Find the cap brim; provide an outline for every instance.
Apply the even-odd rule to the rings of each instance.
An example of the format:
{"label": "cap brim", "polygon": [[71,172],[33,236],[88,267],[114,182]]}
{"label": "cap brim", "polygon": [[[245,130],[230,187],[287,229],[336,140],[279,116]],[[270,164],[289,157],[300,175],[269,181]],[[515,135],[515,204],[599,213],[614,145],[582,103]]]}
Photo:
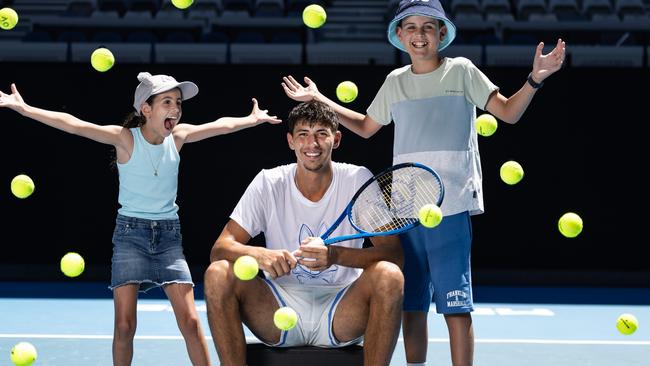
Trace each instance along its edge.
{"label": "cap brim", "polygon": [[454,24],[448,19],[439,17],[431,16],[431,15],[414,11],[404,14],[398,18],[393,19],[390,23],[388,29],[388,39],[391,44],[395,47],[404,52],[408,52],[400,41],[397,35],[396,31],[397,27],[401,20],[409,16],[415,15],[419,15],[439,20],[444,22],[447,29],[446,38],[439,44],[438,51],[441,51],[447,47],[455,39],[456,33],[456,28]]}
{"label": "cap brim", "polygon": [[187,100],[197,95],[199,90],[197,85],[195,83],[187,81],[183,81],[175,85],[171,85],[165,89],[155,92],[158,94],[177,88],[181,89],[182,100]]}

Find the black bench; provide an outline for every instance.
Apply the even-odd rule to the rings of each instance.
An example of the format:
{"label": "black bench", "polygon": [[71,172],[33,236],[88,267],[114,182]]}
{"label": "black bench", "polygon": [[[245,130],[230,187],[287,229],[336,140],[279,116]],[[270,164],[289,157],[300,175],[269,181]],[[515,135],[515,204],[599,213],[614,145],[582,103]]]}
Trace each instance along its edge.
{"label": "black bench", "polygon": [[363,354],[363,347],[360,345],[353,345],[340,348],[325,348],[306,346],[282,348],[280,347],[269,347],[262,343],[249,343],[247,346],[247,366],[284,366],[296,364],[303,364],[311,366],[362,366],[364,361]]}

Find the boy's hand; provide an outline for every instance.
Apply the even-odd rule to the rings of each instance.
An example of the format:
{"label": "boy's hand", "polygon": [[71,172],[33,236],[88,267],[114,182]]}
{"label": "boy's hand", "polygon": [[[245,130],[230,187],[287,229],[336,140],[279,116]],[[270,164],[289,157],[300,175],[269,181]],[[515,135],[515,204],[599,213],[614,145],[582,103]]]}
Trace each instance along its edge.
{"label": "boy's hand", "polygon": [[290,75],[283,78],[282,86],[284,90],[288,97],[294,100],[303,102],[314,100],[318,92],[318,89],[316,85],[312,80],[307,77],[304,78],[305,82],[307,86],[303,86],[298,82]]}
{"label": "boy's hand", "polygon": [[535,82],[540,83],[549,76],[561,68],[562,65],[565,58],[565,52],[566,44],[562,39],[558,39],[557,46],[549,53],[543,56],[542,51],[544,47],[544,43],[540,42],[537,47],[535,54],[533,65],[532,77]]}

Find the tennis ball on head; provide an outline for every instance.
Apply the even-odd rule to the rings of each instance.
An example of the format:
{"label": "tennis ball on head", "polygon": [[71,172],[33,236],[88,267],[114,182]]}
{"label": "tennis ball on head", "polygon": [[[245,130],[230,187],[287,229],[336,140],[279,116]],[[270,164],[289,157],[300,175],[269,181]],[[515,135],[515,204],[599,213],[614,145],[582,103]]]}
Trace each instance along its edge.
{"label": "tennis ball on head", "polygon": [[66,276],[71,277],[76,277],[80,275],[84,271],[85,265],[85,261],[78,253],[70,252],[63,256],[60,262],[60,269]]}
{"label": "tennis ball on head", "polygon": [[185,9],[189,7],[193,4],[193,0],[172,0],[172,4],[179,9]]}
{"label": "tennis ball on head", "polygon": [[278,329],[286,331],[292,329],[296,324],[298,319],[298,315],[292,308],[288,307],[280,307],[274,314],[274,323]]}
{"label": "tennis ball on head", "polygon": [[634,333],[638,327],[638,320],[634,315],[627,313],[620,315],[617,319],[616,323],[616,327],[620,333],[626,335],[630,335]]}
{"label": "tennis ball on head", "polygon": [[16,11],[11,8],[8,7],[0,9],[0,28],[6,30],[10,30],[14,28],[18,22],[19,17]]}
{"label": "tennis ball on head", "polygon": [[433,204],[427,204],[421,207],[418,214],[420,223],[424,226],[428,228],[432,228],[438,225],[441,221],[443,217],[441,209],[437,205]]}
{"label": "tennis ball on head", "polygon": [[28,175],[20,174],[13,178],[11,182],[11,192],[18,198],[24,199],[30,196],[34,192],[35,186],[33,181]]}
{"label": "tennis ball on head", "polygon": [[583,222],[580,216],[572,212],[568,212],[561,216],[558,222],[558,228],[561,234],[569,238],[573,238],[579,235],[583,228]]}
{"label": "tennis ball on head", "polygon": [[240,257],[235,261],[234,266],[234,270],[235,276],[241,280],[250,280],[256,277],[259,270],[259,266],[255,258],[251,256],[245,255]]}
{"label": "tennis ball on head", "polygon": [[507,161],[501,166],[500,171],[500,176],[503,182],[508,183],[506,184],[512,185],[516,184],[522,180],[524,173],[522,166],[518,162],[514,161]]}
{"label": "tennis ball on head", "polygon": [[337,98],[342,102],[349,103],[355,100],[358,94],[358,89],[356,85],[351,81],[343,81],[337,86],[336,91]]}
{"label": "tennis ball on head", "polygon": [[94,69],[100,72],[105,72],[112,68],[115,62],[114,56],[110,50],[106,48],[97,48],[91,55],[91,64]]}
{"label": "tennis ball on head", "polygon": [[325,23],[327,16],[326,12],[323,7],[317,4],[311,4],[304,8],[302,15],[303,21],[305,25],[311,28],[319,28]]}
{"label": "tennis ball on head", "polygon": [[492,136],[490,135],[494,134],[498,126],[496,118],[490,114],[486,113],[476,118],[476,129],[478,134],[485,137]]}
{"label": "tennis ball on head", "polygon": [[36,360],[37,356],[37,352],[35,347],[31,343],[27,342],[19,342],[11,348],[10,358],[12,362],[15,366],[28,366],[32,364]]}

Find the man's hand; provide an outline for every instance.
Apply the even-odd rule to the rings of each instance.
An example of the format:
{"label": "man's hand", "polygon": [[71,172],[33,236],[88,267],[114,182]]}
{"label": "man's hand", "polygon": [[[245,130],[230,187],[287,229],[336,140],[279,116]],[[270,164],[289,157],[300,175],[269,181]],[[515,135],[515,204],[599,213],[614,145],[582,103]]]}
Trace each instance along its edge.
{"label": "man's hand", "polygon": [[289,274],[291,269],[295,268],[298,261],[294,255],[287,250],[272,250],[264,248],[259,248],[262,250],[255,256],[259,264],[260,268],[269,273],[272,278],[277,278]]}
{"label": "man's hand", "polygon": [[300,259],[297,262],[313,271],[320,271],[325,269],[332,265],[332,259],[329,252],[330,247],[325,245],[324,244],[322,239],[318,237],[308,237],[302,241],[299,249],[293,252],[294,256]]}

